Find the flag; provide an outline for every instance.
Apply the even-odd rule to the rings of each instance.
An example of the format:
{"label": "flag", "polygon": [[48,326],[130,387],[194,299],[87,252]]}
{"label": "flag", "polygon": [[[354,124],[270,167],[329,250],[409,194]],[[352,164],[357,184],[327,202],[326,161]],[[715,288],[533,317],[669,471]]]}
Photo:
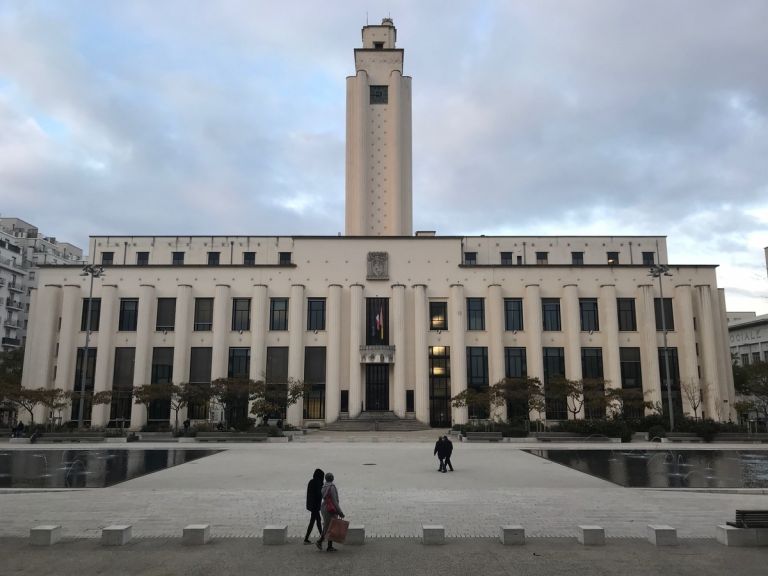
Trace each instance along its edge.
{"label": "flag", "polygon": [[384,337],[384,318],[383,307],[381,307],[380,310],[378,317],[377,315],[377,320],[379,332],[379,336],[383,341]]}

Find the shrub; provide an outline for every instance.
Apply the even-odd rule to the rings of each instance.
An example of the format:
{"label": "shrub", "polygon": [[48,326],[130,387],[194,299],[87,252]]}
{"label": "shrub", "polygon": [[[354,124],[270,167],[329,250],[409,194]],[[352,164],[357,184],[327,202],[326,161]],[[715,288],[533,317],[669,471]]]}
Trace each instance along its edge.
{"label": "shrub", "polygon": [[647,430],[650,442],[655,438],[664,438],[666,435],[666,431],[665,427],[657,425],[653,425]]}
{"label": "shrub", "polygon": [[622,442],[630,442],[633,430],[626,421],[618,419],[606,419],[596,420],[577,419],[559,422],[553,430],[558,431],[571,432],[587,436],[602,436],[616,438],[621,438]]}

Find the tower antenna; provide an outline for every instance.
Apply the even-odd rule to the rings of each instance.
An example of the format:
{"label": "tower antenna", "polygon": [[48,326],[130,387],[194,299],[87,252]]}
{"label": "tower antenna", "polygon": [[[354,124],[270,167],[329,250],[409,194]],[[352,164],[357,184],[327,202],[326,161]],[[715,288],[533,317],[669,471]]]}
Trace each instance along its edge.
{"label": "tower antenna", "polygon": [[369,24],[368,19],[368,11],[366,11],[366,27]]}

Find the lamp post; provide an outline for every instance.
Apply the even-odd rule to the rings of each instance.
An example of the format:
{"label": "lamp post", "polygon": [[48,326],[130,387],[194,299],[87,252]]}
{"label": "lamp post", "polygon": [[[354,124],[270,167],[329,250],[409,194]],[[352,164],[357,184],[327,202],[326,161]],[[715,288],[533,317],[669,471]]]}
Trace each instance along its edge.
{"label": "lamp post", "polygon": [[84,413],[84,405],[86,382],[86,378],[88,366],[88,358],[91,329],[92,305],[93,286],[94,278],[98,278],[104,276],[104,271],[103,266],[88,264],[83,267],[80,276],[90,276],[90,282],[89,295],[86,316],[86,336],[82,362],[81,364],[78,424],[79,429],[83,429]]}
{"label": "lamp post", "polygon": [[661,318],[663,337],[664,365],[664,376],[667,395],[667,404],[669,415],[670,427],[670,431],[674,431],[674,415],[671,388],[667,336],[667,329],[664,298],[663,291],[662,276],[672,276],[667,265],[651,265],[649,275],[658,279],[659,283]]}

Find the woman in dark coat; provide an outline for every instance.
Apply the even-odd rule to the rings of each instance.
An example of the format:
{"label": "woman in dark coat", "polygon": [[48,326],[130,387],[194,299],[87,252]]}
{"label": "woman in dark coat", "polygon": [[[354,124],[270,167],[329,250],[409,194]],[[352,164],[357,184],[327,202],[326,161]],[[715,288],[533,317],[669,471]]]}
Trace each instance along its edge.
{"label": "woman in dark coat", "polygon": [[311,512],[311,517],[303,544],[311,544],[309,537],[316,522],[318,531],[320,532],[321,538],[323,533],[320,514],[320,510],[322,501],[322,492],[324,473],[321,469],[316,469],[311,480],[309,482],[307,487],[306,504],[306,509]]}

